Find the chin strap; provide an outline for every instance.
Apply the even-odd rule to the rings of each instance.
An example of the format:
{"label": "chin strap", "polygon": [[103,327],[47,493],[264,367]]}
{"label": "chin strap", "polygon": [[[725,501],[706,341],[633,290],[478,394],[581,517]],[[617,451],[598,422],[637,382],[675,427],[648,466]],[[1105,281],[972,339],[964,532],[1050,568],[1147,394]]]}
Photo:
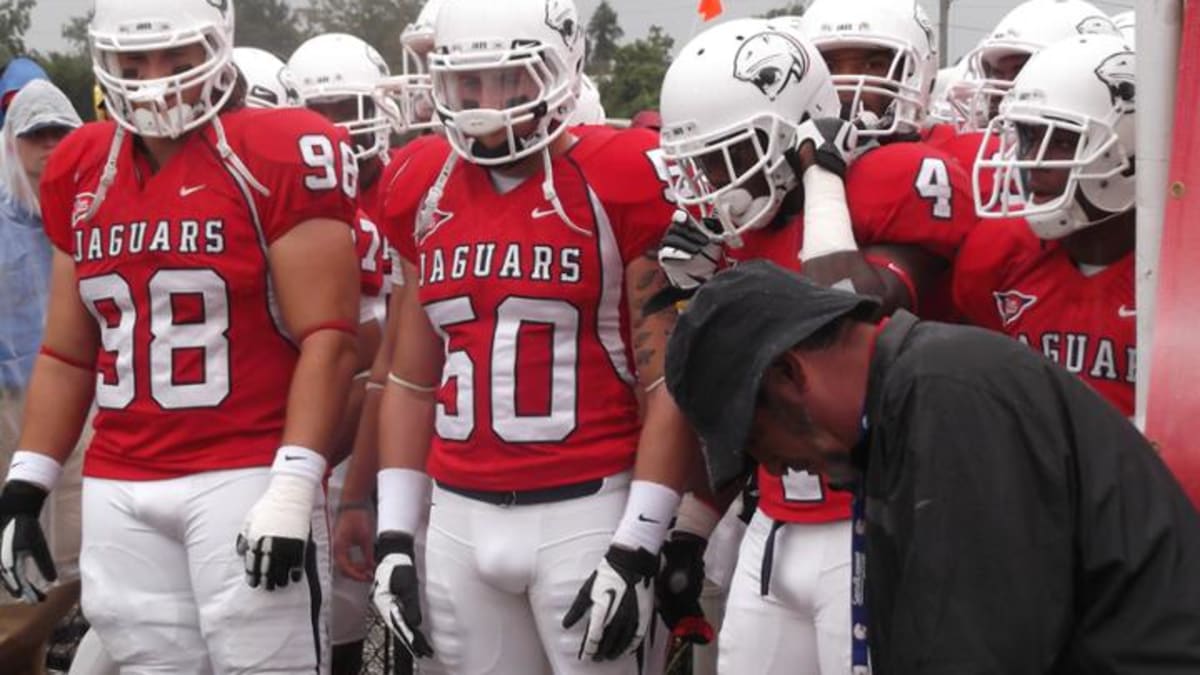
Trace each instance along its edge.
{"label": "chin strap", "polygon": [[418,243],[434,232],[441,223],[434,223],[434,216],[444,192],[445,186],[458,160],[458,152],[450,152],[433,186],[427,191],[415,218],[414,237]]}
{"label": "chin strap", "polygon": [[219,115],[213,117],[211,122],[216,136],[216,148],[219,154],[230,170],[244,179],[247,184],[265,197],[270,197],[270,190],[264,186],[258,181],[228,144],[226,136]]}
{"label": "chin strap", "polygon": [[106,158],[104,167],[91,204],[81,217],[81,221],[87,221],[94,217],[107,194],[109,188],[115,180],[120,150],[125,136],[125,128],[118,123]]}
{"label": "chin strap", "polygon": [[548,147],[542,150],[544,177],[542,186],[543,196],[566,226],[573,231],[582,235],[592,237],[592,233],[578,226],[567,214],[558,196],[554,185],[551,153]]}

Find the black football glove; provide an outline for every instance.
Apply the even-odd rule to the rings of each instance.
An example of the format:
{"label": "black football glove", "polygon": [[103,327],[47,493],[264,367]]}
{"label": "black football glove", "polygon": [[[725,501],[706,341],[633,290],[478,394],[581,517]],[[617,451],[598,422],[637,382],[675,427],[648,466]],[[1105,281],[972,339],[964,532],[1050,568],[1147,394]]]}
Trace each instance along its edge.
{"label": "black football glove", "polygon": [[20,480],[11,480],[6,483],[0,493],[0,583],[14,597],[31,604],[45,600],[45,591],[30,580],[26,571],[27,562],[32,560],[40,574],[46,580],[53,583],[57,578],[55,567],[38,518],[48,493],[42,487]]}
{"label": "black football glove", "polygon": [[655,587],[659,613],[674,637],[683,642],[698,644],[708,644],[714,639],[714,629],[705,617],[699,601],[704,582],[704,554],[707,544],[706,540],[694,534],[678,531],[671,534],[661,551],[661,565]]}
{"label": "black football glove", "polygon": [[585,635],[580,647],[579,659],[589,658],[594,661],[614,660],[637,650],[646,634],[653,612],[653,582],[657,567],[657,557],[645,549],[631,550],[613,545],[584,584],[561,624],[568,630],[587,614],[588,618],[584,631]]}

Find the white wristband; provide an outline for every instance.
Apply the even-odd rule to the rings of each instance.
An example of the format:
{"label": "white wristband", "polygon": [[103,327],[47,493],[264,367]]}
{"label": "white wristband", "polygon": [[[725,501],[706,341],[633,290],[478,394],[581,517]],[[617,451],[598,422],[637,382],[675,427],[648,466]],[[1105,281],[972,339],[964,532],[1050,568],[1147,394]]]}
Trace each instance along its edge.
{"label": "white wristband", "polygon": [[275,456],[271,469],[273,474],[282,474],[300,477],[305,479],[315,486],[321,482],[324,477],[327,464],[326,460],[319,452],[297,445],[284,445],[279,448]]}
{"label": "white wristband", "polygon": [[699,499],[690,492],[684,495],[679,507],[674,530],[691,534],[708,539],[720,520],[721,514],[711,506]]}
{"label": "white wristband", "polygon": [[631,484],[624,514],[613,537],[613,544],[634,550],[642,548],[656,555],[660,549],[670,524],[680,503],[681,497],[677,492],[663,485],[648,481],[634,480]]}
{"label": "white wristband", "polygon": [[396,468],[387,468],[379,471],[377,475],[378,499],[377,534],[392,531],[415,534],[424,520],[428,510],[432,485],[430,477],[424,472],[410,469]]}
{"label": "white wristband", "polygon": [[33,451],[19,450],[14,453],[9,468],[6,481],[18,480],[36,485],[48,491],[52,491],[57,484],[63,468],[61,463],[47,455]]}
{"label": "white wristband", "polygon": [[858,250],[853,231],[845,194],[845,186],[841,178],[824,168],[814,165],[805,170],[802,178],[804,189],[804,225],[802,249],[800,255],[802,262],[835,253]]}

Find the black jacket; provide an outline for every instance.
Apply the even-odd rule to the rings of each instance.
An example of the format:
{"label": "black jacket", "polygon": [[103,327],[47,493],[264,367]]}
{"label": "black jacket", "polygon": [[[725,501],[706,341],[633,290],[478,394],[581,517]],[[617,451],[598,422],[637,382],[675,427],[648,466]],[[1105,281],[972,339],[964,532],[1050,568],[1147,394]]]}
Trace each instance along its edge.
{"label": "black jacket", "polygon": [[1149,444],[1126,419],[1079,380],[1013,339],[978,329],[917,321],[910,313],[898,312],[881,332],[871,364],[866,405],[868,434],[856,457],[865,470],[867,537],[867,596],[874,675],[943,674],[1200,674],[1200,517]]}

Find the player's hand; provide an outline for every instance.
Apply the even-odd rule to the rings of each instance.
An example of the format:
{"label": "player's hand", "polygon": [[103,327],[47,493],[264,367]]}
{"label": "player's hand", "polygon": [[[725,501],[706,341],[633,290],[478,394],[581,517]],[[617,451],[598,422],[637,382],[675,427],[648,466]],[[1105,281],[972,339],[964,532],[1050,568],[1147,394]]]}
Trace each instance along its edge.
{"label": "player's hand", "polygon": [[268,591],[287,586],[289,582],[298,582],[304,577],[305,557],[308,553],[311,517],[317,488],[308,478],[290,474],[273,472],[266,491],[250,510],[237,540],[237,553],[244,558],[247,583],[252,587],[263,586]]}
{"label": "player's hand", "polygon": [[50,583],[57,579],[56,571],[38,517],[48,493],[39,486],[20,480],[9,480],[0,492],[0,582],[12,596],[30,604],[45,600],[45,592],[29,578],[26,568],[29,561],[33,562],[41,576]]}
{"label": "player's hand", "polygon": [[332,540],[332,550],[335,563],[340,571],[348,577],[357,581],[367,582],[372,580],[376,564],[373,551],[374,539],[374,525],[369,508],[354,508],[337,509]]}
{"label": "player's hand", "polygon": [[375,572],[372,601],[394,635],[415,658],[431,657],[434,652],[430,643],[420,629],[422,618],[419,600],[419,580],[415,564],[414,542],[412,535],[399,532],[386,532],[380,535],[376,543],[375,557],[379,562]]}
{"label": "player's hand", "polygon": [[653,581],[657,568],[657,558],[646,549],[631,550],[614,545],[610,547],[595,571],[584,584],[562,622],[564,628],[570,629],[586,615],[588,617],[579,654],[580,659],[589,658],[595,661],[614,660],[633,652],[639,647],[646,633],[653,611]]}
{"label": "player's hand", "polygon": [[831,172],[839,177],[844,178],[848,166],[864,149],[858,147],[858,129],[851,123],[836,117],[806,119],[798,128],[797,147],[802,169],[806,170],[810,166],[814,164]]}
{"label": "player's hand", "polygon": [[660,556],[661,564],[655,586],[658,609],[663,621],[677,640],[698,644],[708,644],[714,639],[714,629],[705,617],[699,601],[704,581],[704,554],[707,543],[705,539],[689,532],[675,531],[664,544]]}
{"label": "player's hand", "polygon": [[723,245],[715,238],[717,229],[695,219],[685,210],[679,209],[673,214],[671,223],[659,248],[658,259],[671,285],[681,290],[690,291],[696,289],[715,274],[723,257]]}

